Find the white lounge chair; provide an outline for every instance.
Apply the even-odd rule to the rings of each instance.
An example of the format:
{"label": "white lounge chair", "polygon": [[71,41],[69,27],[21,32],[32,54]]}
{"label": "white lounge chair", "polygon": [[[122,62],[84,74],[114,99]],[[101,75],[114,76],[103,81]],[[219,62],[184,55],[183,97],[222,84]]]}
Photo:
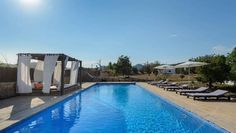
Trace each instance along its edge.
{"label": "white lounge chair", "polygon": [[194,100],[196,100],[196,98],[204,98],[206,100],[209,98],[216,98],[218,100],[220,98],[227,98],[229,101],[230,99],[231,98],[224,95],[229,92],[225,90],[218,90],[208,93],[186,93],[187,97],[190,98],[188,97],[193,97]]}
{"label": "white lounge chair", "polygon": [[193,90],[188,90],[186,89],[182,90],[184,89],[180,90],[176,90],[176,94],[179,93],[180,95],[188,93],[200,93],[205,91],[209,89],[208,87],[200,87],[200,88]]}

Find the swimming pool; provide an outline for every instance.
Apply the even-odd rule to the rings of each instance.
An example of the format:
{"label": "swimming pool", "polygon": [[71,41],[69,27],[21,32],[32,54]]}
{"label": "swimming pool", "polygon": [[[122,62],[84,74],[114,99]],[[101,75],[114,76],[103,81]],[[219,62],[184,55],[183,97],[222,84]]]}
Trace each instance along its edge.
{"label": "swimming pool", "polygon": [[4,132],[10,132],[23,133],[27,132],[40,133],[113,133],[127,133],[125,132],[134,133],[144,132],[151,133],[166,133],[190,133],[194,132],[199,133],[221,133],[226,131],[202,119],[197,116],[186,111],[164,99],[134,84],[96,84],[88,89],[78,93],[53,106],[52,106],[29,118],[3,131]]}

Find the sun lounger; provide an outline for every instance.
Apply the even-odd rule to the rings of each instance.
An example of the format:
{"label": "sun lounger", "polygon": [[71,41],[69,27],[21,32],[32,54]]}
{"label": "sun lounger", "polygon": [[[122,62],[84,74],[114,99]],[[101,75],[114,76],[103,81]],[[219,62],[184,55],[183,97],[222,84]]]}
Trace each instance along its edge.
{"label": "sun lounger", "polygon": [[160,84],[165,81],[163,80],[159,80],[161,81],[153,81],[149,83],[149,84],[153,85]]}
{"label": "sun lounger", "polygon": [[187,89],[189,86],[186,84],[179,86],[168,86],[164,87],[164,90],[168,90],[166,91],[172,90],[183,89]]}
{"label": "sun lounger", "polygon": [[188,93],[200,93],[205,91],[209,89],[208,87],[200,87],[200,88],[193,90],[188,90],[186,89],[182,90],[184,89],[176,90],[176,94],[179,93],[180,95]]}
{"label": "sun lounger", "polygon": [[220,98],[228,98],[226,99],[230,100],[230,97],[226,97],[225,94],[229,92],[225,90],[216,90],[216,91],[208,93],[186,93],[187,97],[190,98],[188,97],[193,97],[194,100],[196,100],[196,98],[204,98],[206,100],[209,98],[216,98],[218,100]]}
{"label": "sun lounger", "polygon": [[169,81],[167,80],[165,81],[164,81],[160,83],[156,84],[156,86],[161,87],[159,86],[167,85]]}
{"label": "sun lounger", "polygon": [[156,84],[167,84],[169,82],[167,80],[159,83]]}
{"label": "sun lounger", "polygon": [[173,83],[162,84],[164,85],[160,85],[158,86],[162,88],[166,87],[177,86],[177,83],[175,82],[171,82]]}

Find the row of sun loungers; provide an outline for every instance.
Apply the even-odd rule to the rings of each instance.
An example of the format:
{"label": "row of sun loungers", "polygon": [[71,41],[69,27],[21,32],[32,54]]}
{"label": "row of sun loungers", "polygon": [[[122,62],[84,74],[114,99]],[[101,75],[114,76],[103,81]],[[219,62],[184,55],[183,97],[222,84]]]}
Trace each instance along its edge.
{"label": "row of sun loungers", "polygon": [[170,91],[174,91],[177,93],[175,94],[186,95],[187,97],[188,98],[193,97],[194,100],[199,99],[205,100],[214,98],[214,99],[218,100],[223,98],[229,100],[230,100],[230,98],[229,96],[225,96],[226,92],[227,93],[229,92],[225,90],[216,90],[212,92],[206,92],[210,89],[207,87],[201,87],[197,89],[190,89],[189,85],[187,84],[179,85],[178,86],[176,82],[170,83],[168,81],[164,81],[162,80],[152,84],[152,85],[156,85],[157,87],[162,88],[165,90]]}

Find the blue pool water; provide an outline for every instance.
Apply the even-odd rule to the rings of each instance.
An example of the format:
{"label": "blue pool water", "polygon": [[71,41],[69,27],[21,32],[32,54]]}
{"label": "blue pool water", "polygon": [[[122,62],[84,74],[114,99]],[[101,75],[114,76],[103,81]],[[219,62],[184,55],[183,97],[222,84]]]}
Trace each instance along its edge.
{"label": "blue pool water", "polygon": [[189,113],[158,96],[153,94],[146,90],[134,84],[98,84],[84,91],[79,93],[27,119],[7,129],[2,132],[31,133],[102,133],[174,133],[221,133],[226,131],[190,113]]}

